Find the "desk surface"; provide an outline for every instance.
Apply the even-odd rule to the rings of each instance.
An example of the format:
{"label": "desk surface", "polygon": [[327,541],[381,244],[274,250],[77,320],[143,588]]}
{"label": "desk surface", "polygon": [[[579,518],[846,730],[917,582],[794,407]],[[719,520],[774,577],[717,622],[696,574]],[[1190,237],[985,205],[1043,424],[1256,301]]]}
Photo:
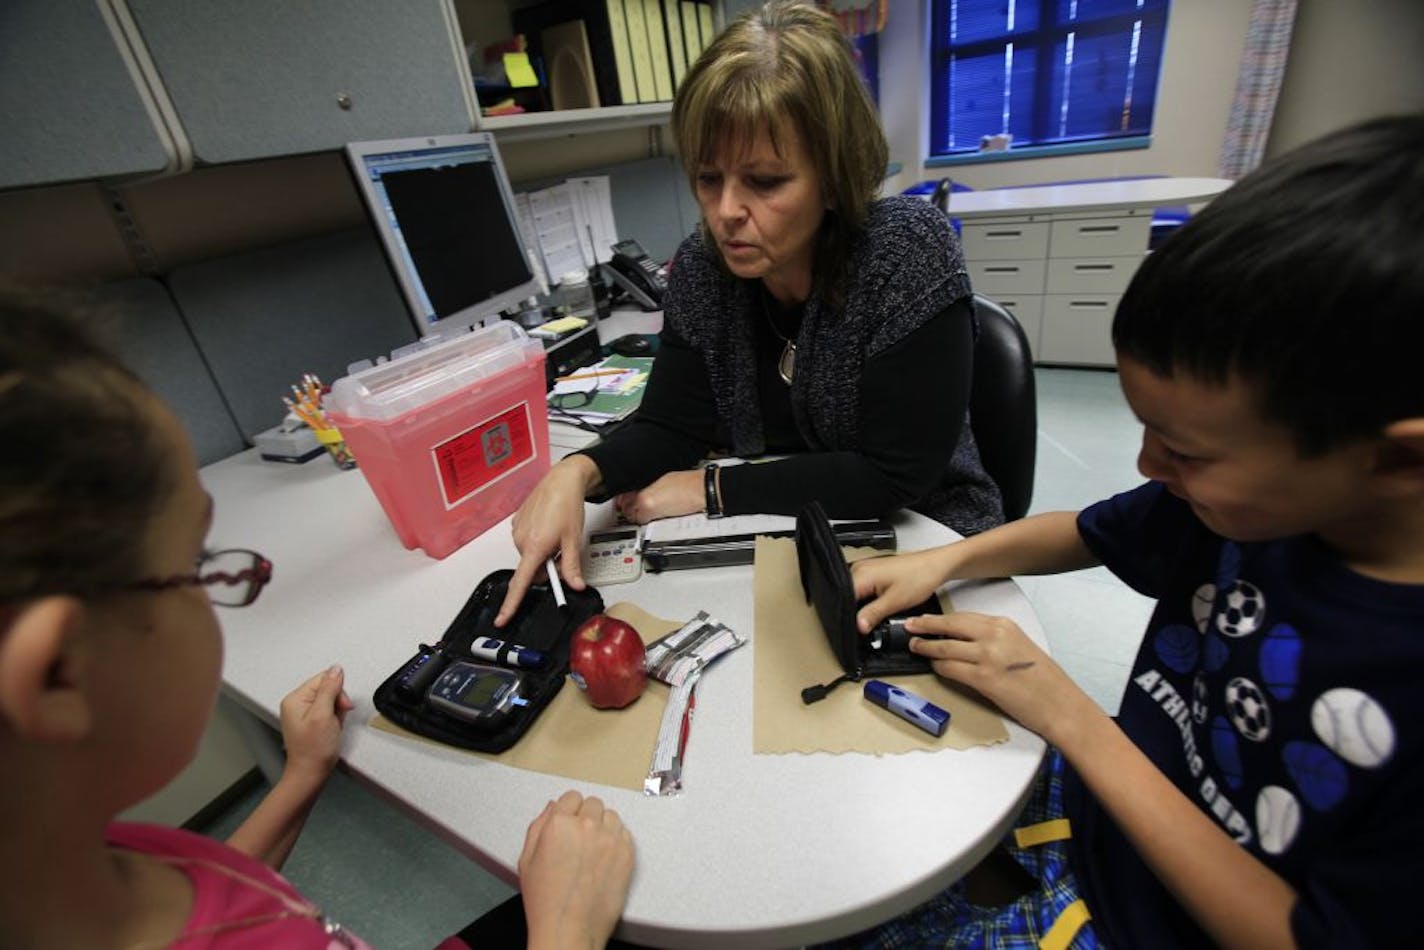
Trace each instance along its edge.
{"label": "desk surface", "polygon": [[1207,201],[1235,183],[1228,179],[1167,177],[1129,180],[997,189],[951,193],[947,212],[953,217],[963,219],[1043,213],[1064,213],[1102,211],[1138,207],[1150,208]]}
{"label": "desk surface", "polygon": [[[1043,754],[1042,740],[1010,722],[1010,741],[995,747],[898,755],[752,755],[752,649],[729,655],[702,683],[681,796],[660,799],[606,786],[586,786],[619,810],[636,838],[638,865],[620,936],[659,946],[784,946],[833,937],[885,919],[927,898],[976,863],[1010,823]],[[438,636],[485,573],[515,563],[507,520],[440,562],[403,548],[358,471],[340,472],[320,458],[300,467],[265,462],[250,451],[203,468],[202,480],[216,500],[213,544],[253,546],[274,561],[274,579],[256,605],[222,614],[227,643],[224,678],[229,694],[270,723],[277,722],[280,699],[305,676],[333,662],[343,663],[356,708],[348,720],[342,756],[350,771],[496,874],[512,882],[527,822],[571,780],[510,767],[370,728],[372,691],[422,641]],[[750,566],[646,576],[635,584],[605,590],[608,601],[629,600],[656,614],[675,618],[691,604],[710,606],[726,622],[753,635]],[[1011,581],[963,585],[953,592],[958,607],[1011,615],[1041,644],[1044,636],[1028,604]],[[944,539],[945,528],[908,514],[899,521],[901,546],[909,550]]]}

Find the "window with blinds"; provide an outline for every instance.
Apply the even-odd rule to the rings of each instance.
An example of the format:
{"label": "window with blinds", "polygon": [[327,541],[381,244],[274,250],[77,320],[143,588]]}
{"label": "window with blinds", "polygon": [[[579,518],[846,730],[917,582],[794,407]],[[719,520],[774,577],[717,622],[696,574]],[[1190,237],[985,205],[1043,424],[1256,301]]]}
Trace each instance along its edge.
{"label": "window with blinds", "polygon": [[1074,145],[1146,138],[1151,130],[1168,10],[1168,0],[935,0],[932,15],[931,159],[999,149],[1071,150]]}

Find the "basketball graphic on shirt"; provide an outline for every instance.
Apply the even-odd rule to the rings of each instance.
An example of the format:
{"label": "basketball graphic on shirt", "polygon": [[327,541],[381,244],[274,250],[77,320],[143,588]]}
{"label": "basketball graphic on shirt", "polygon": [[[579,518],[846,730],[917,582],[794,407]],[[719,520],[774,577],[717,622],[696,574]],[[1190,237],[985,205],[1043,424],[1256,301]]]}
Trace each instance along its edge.
{"label": "basketball graphic on shirt", "polygon": [[1207,583],[1198,587],[1194,593],[1191,606],[1192,615],[1199,633],[1205,633],[1212,613],[1215,599],[1216,588],[1213,584]]}
{"label": "basketball graphic on shirt", "polygon": [[1227,589],[1222,599],[1222,607],[1216,616],[1216,626],[1219,631],[1229,637],[1243,637],[1251,634],[1260,626],[1265,607],[1264,598],[1259,589],[1248,582],[1238,580]]}
{"label": "basketball graphic on shirt", "polygon": [[1392,755],[1395,744],[1395,731],[1390,718],[1381,705],[1366,693],[1354,688],[1335,688],[1322,693],[1311,707],[1311,724],[1323,744],[1347,762],[1362,768],[1377,768]]}
{"label": "basketball graphic on shirt", "polygon": [[1179,673],[1188,673],[1196,667],[1200,648],[1199,642],[1201,638],[1197,631],[1180,624],[1172,624],[1164,627],[1154,636],[1154,646],[1160,660],[1169,668]]}
{"label": "basketball graphic on shirt", "polygon": [[1244,774],[1240,758],[1238,737],[1235,729],[1224,717],[1218,716],[1212,722],[1210,737],[1214,762],[1228,786],[1234,789],[1242,787]]}
{"label": "basketball graphic on shirt", "polygon": [[1282,752],[1282,757],[1287,770],[1306,803],[1318,811],[1328,810],[1340,802],[1348,791],[1349,781],[1346,765],[1325,747],[1313,742],[1293,741],[1287,743]]}
{"label": "basketball graphic on shirt", "polygon": [[1198,724],[1204,724],[1209,713],[1209,699],[1208,688],[1203,673],[1198,673],[1193,683],[1192,713],[1194,721]]}
{"label": "basketball graphic on shirt", "polygon": [[1278,700],[1287,700],[1294,694],[1299,678],[1299,670],[1302,647],[1302,641],[1294,629],[1288,624],[1281,623],[1274,626],[1264,634],[1259,658],[1262,681],[1270,694]]}
{"label": "basketball graphic on shirt", "polygon": [[1250,680],[1243,677],[1236,677],[1228,683],[1225,695],[1227,712],[1233,724],[1241,735],[1254,742],[1264,741],[1270,735],[1271,723],[1271,713],[1268,700],[1260,688]]}
{"label": "basketball graphic on shirt", "polygon": [[1261,789],[1256,801],[1256,829],[1258,839],[1263,850],[1270,854],[1280,854],[1290,847],[1300,829],[1301,811],[1299,803],[1291,791],[1276,785],[1269,785]]}

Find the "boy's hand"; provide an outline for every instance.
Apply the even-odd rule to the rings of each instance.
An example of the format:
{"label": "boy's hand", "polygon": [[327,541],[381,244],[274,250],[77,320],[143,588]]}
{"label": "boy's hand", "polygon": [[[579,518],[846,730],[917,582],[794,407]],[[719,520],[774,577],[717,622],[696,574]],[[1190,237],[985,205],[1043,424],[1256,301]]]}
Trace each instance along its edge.
{"label": "boy's hand", "polygon": [[977,690],[1012,718],[1060,748],[1083,713],[1101,716],[1102,711],[1041,648],[1036,645],[1013,621],[1003,617],[958,611],[945,615],[925,615],[908,619],[904,628],[911,634],[937,634],[947,638],[935,640],[913,637],[910,642],[911,652],[930,658],[936,673]]}
{"label": "boy's hand", "polygon": [[899,555],[867,558],[850,565],[856,601],[875,597],[857,612],[857,627],[865,635],[883,619],[924,602],[949,578],[944,572],[942,551],[931,550]]}
{"label": "boy's hand", "polygon": [[572,789],[547,806],[529,827],[518,869],[531,950],[549,948],[604,947],[622,914],[634,864],[633,839],[615,811],[606,809],[597,797],[585,798]]}
{"label": "boy's hand", "polygon": [[281,730],[287,754],[285,773],[325,781],[338,760],[342,725],[345,714],[355,706],[343,690],[344,673],[340,665],[334,665],[325,671],[314,675],[282,700],[280,707]]}

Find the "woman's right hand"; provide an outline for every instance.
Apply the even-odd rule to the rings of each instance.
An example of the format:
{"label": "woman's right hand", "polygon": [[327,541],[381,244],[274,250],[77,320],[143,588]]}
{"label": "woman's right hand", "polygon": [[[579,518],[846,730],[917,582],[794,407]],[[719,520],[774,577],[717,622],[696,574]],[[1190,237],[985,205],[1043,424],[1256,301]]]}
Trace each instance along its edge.
{"label": "woman's right hand", "polygon": [[867,558],[851,564],[853,584],[857,602],[873,598],[857,611],[857,626],[861,633],[869,633],[881,620],[921,603],[934,594],[938,587],[952,577],[946,566],[945,549],[941,548],[898,555]]}
{"label": "woman's right hand", "polygon": [[521,556],[507,587],[506,597],[495,620],[495,627],[502,627],[516,611],[529,587],[544,572],[547,558],[560,554],[559,568],[564,581],[576,590],[584,590],[580,554],[583,534],[585,497],[602,479],[595,463],[588,456],[575,454],[560,461],[543,477],[514,515],[512,526],[513,541]]}

